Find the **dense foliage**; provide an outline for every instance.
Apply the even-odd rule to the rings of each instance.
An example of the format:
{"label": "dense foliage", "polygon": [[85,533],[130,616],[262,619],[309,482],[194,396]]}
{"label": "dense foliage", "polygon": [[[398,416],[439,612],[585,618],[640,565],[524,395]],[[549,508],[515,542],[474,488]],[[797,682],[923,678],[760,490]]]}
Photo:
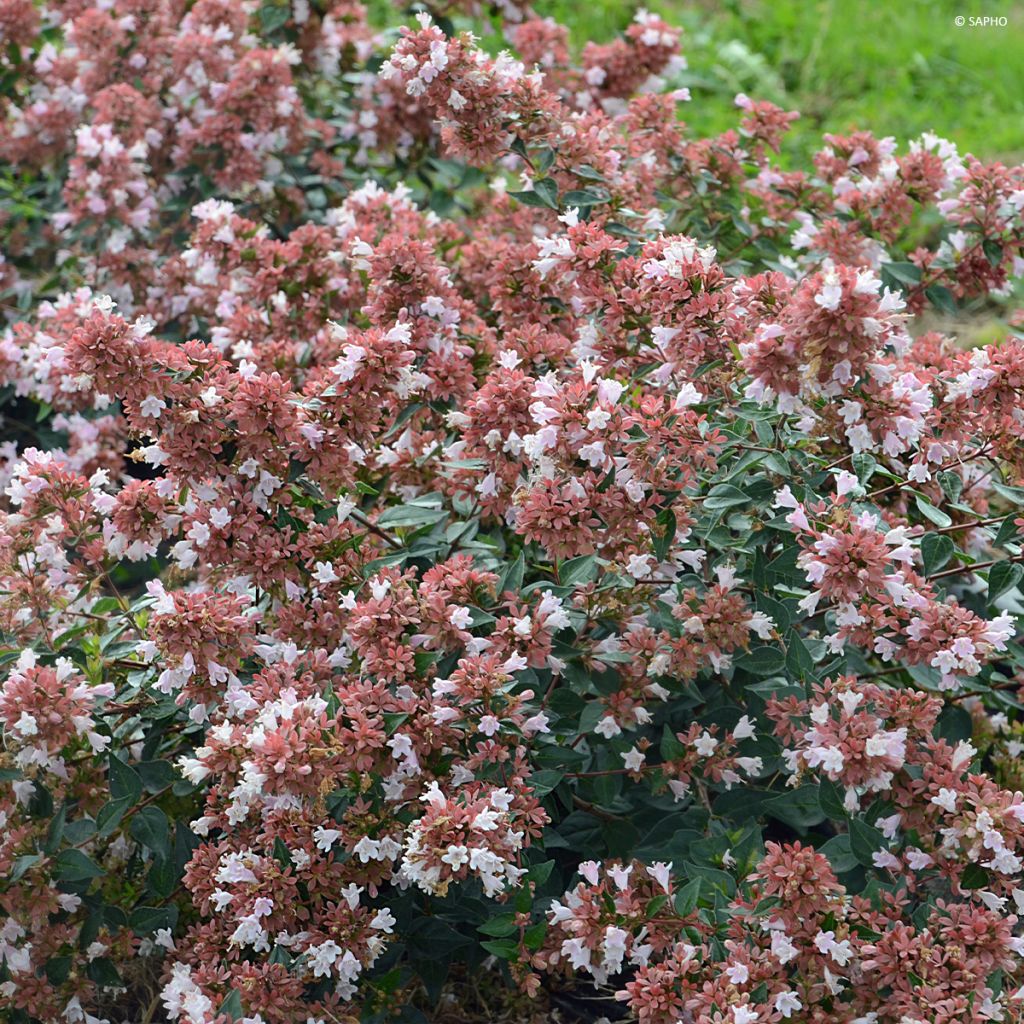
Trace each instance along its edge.
{"label": "dense foliage", "polygon": [[12,1023],[176,1020],[182,1024],[419,1020],[452,971],[499,973],[533,996],[554,985],[600,986],[641,1022],[931,1024],[1023,1020],[1024,650],[1016,640],[1024,564],[1024,345],[1008,323],[1000,343],[970,352],[926,326],[973,303],[1004,303],[1024,265],[1024,169],[980,162],[932,134],[912,142],[830,136],[802,170],[776,166],[774,153],[795,114],[738,95],[736,130],[693,139],[680,118],[678,32],[642,13],[623,39],[570,56],[564,30],[507,0],[509,53],[491,59],[441,17],[383,39],[355,3],[122,0],[101,3],[0,0],[0,142],[6,331],[0,339],[4,424],[0,550],[0,1010]]}

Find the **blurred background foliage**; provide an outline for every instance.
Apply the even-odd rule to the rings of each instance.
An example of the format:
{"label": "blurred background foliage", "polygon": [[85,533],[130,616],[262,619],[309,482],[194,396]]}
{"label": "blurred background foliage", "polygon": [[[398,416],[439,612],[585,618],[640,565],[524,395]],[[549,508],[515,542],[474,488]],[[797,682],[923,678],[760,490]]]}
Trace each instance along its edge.
{"label": "blurred background foliage", "polygon": [[[802,118],[788,138],[787,152],[804,154],[817,148],[822,133],[869,129],[879,136],[894,135],[900,142],[930,129],[956,142],[961,151],[987,158],[1024,158],[1024,2],[1009,0],[700,0],[651,0],[647,4],[620,0],[536,0],[534,11],[566,25],[577,48],[591,40],[605,43],[627,26],[641,6],[684,28],[683,50],[690,67],[675,84],[690,86],[693,96],[683,115],[697,134],[714,134],[736,125],[733,98],[740,91],[801,112]],[[381,28],[401,24],[404,16],[387,0],[370,0],[371,16]],[[479,19],[457,26],[473,28],[493,51],[503,47],[502,38]],[[956,17],[1007,18],[1006,26],[956,26]]]}

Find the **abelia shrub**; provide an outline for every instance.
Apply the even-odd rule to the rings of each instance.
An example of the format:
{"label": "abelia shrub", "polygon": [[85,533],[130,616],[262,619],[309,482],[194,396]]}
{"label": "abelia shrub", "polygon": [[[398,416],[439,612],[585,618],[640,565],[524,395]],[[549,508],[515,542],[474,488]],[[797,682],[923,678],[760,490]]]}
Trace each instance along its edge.
{"label": "abelia shrub", "polygon": [[[956,1024],[1024,1020],[1023,720],[1024,341],[1011,295],[1024,266],[1024,168],[980,161],[931,133],[904,144],[863,131],[826,138],[819,153],[777,156],[794,113],[739,95],[735,129],[695,139],[681,119],[679,32],[642,13],[621,40],[571,57],[565,31],[516,2],[501,5],[517,53],[491,56],[442,17],[388,37],[372,30],[360,5],[112,0],[96,7],[0,0],[4,35],[0,151],[11,168],[0,279],[9,316],[0,343],[5,435],[0,452],[0,1007],[13,1024],[167,1020],[187,1024],[423,1021],[451,979],[486,972],[540,1000],[548,989],[590,990],[643,1024]],[[998,341],[970,350],[935,325],[980,301],[1007,314]]]}

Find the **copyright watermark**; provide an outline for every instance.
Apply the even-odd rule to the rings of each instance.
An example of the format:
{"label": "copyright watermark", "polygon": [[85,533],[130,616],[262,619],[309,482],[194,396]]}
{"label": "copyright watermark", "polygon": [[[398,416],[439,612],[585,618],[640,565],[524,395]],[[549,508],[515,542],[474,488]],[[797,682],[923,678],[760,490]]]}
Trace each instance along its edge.
{"label": "copyright watermark", "polygon": [[1008,18],[1004,16],[1000,17],[981,16],[975,17],[966,17],[961,15],[954,18],[954,24],[958,27],[983,28],[1006,27],[1008,23]]}

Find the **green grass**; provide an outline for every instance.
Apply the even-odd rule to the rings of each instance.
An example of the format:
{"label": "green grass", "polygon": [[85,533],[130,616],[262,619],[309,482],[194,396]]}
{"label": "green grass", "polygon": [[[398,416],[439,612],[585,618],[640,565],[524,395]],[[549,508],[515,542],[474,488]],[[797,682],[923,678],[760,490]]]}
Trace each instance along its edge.
{"label": "green grass", "polygon": [[[608,40],[628,24],[638,6],[644,6],[685,29],[683,48],[690,66],[679,84],[689,84],[694,99],[684,110],[684,117],[698,134],[716,133],[737,123],[731,98],[740,90],[802,113],[787,148],[806,156],[824,133],[869,129],[879,136],[894,135],[900,143],[930,129],[956,142],[962,151],[986,158],[1024,158],[1024,5],[1012,0],[778,0],[651,0],[646,5],[622,0],[537,0],[534,10],[569,26],[574,44]],[[1006,16],[1007,27],[956,27],[957,17]],[[489,46],[501,45],[477,23]],[[402,19],[389,11],[387,21],[393,25]],[[379,21],[384,4],[372,4]]]}

